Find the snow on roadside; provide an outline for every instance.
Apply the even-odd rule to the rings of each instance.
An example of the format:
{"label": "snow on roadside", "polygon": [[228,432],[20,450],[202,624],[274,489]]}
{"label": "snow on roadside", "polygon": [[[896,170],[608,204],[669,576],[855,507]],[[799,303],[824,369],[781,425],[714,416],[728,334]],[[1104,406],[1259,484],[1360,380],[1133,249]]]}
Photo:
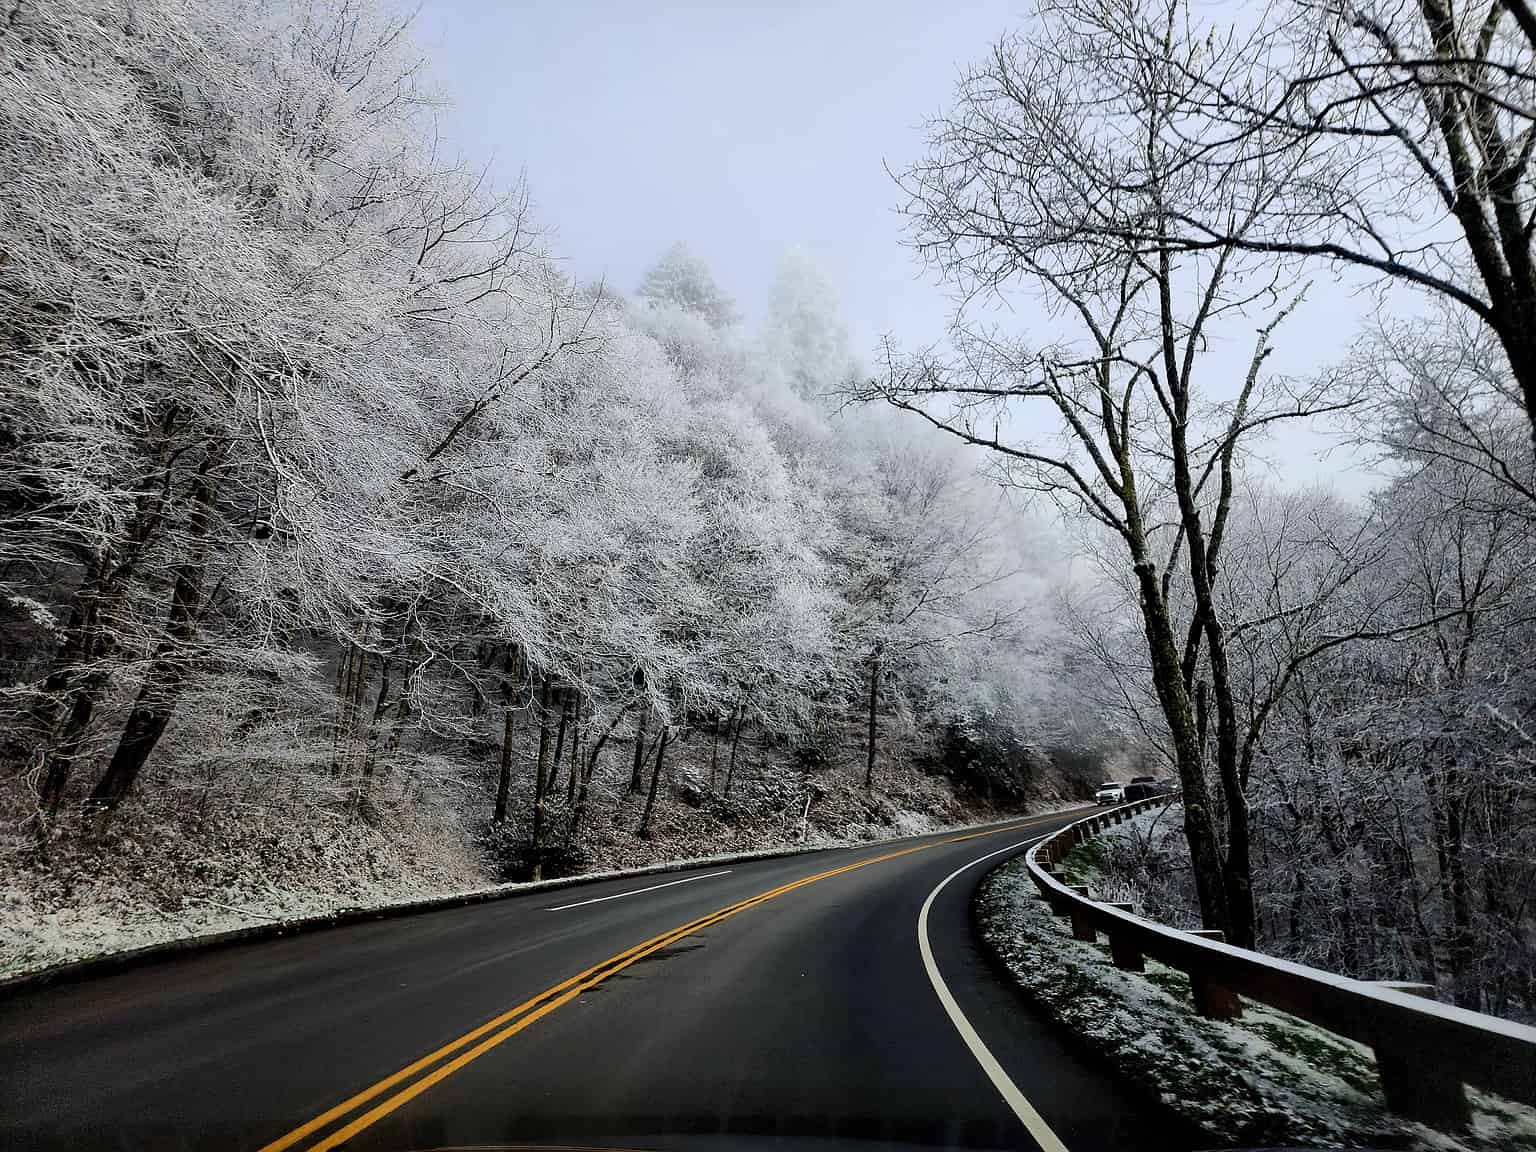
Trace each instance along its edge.
{"label": "snow on roadside", "polygon": [[1055,917],[1038,897],[1022,857],[994,871],[978,893],[976,911],[984,939],[1034,1001],[1108,1059],[1124,1077],[1222,1144],[1354,1147],[1403,1147],[1436,1152],[1511,1152],[1536,1149],[1536,1110],[1469,1091],[1475,1117],[1471,1131],[1456,1138],[1395,1117],[1384,1110],[1370,1050],[1288,1015],[1248,1002],[1241,1021],[1208,1021],[1191,1011],[1187,977],[1149,960],[1146,974],[1125,973],[1112,966],[1106,946],[1073,941],[1066,920]]}
{"label": "snow on roadside", "polygon": [[456,829],[421,820],[404,827],[371,828],[317,811],[303,827],[255,818],[208,820],[190,837],[183,822],[141,809],[121,815],[107,835],[55,842],[48,866],[24,866],[25,855],[11,845],[0,885],[0,977],[8,977],[70,961],[269,923],[286,923],[349,909],[404,903],[476,887],[482,872]]}
{"label": "snow on roadside", "polygon": [[394,859],[383,861],[378,851],[362,854],[370,861],[366,867],[332,858],[321,872],[327,887],[312,889],[239,878],[263,873],[250,867],[230,867],[230,881],[204,895],[147,891],[120,874],[77,877],[69,893],[55,893],[10,877],[0,885],[0,980],[58,965],[156,945],[272,923],[290,924],[345,912],[386,909],[432,900],[529,891],[653,872],[867,844],[883,839],[980,827],[976,822],[946,824],[914,813],[901,813],[882,838],[859,826],[842,837],[817,830],[802,843],[764,843],[753,850],[697,855],[647,866],[587,871],[577,877],[534,883],[491,884],[454,882],[466,873],[443,865],[415,872]]}

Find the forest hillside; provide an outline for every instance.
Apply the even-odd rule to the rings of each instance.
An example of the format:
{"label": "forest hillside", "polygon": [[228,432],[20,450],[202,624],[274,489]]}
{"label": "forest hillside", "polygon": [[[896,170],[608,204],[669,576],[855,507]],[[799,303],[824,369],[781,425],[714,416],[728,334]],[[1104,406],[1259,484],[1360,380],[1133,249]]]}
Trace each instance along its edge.
{"label": "forest hillside", "polygon": [[1053,661],[1027,606],[1041,603],[1061,537],[1017,508],[941,437],[875,410],[841,411],[842,390],[863,373],[823,278],[793,252],[774,274],[769,315],[749,327],[703,264],[679,243],[627,290],[571,282],[546,244],[529,188],[494,188],[475,161],[439,150],[435,97],[401,19],[364,4],[146,3],[122,8],[69,0],[22,10],[4,35],[3,401],[0,405],[0,857],[9,965],[241,918],[729,850],[910,832],[1083,797],[1124,743],[1052,716],[1039,688]]}

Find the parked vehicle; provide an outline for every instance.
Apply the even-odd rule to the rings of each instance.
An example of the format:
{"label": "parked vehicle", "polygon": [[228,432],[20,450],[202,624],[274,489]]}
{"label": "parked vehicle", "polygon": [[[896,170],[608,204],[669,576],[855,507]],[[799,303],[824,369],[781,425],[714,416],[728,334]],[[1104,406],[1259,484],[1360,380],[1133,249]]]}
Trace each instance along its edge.
{"label": "parked vehicle", "polygon": [[1130,782],[1124,786],[1123,800],[1127,802],[1156,796],[1171,795],[1175,790],[1175,784],[1171,779],[1145,775],[1133,776]]}
{"label": "parked vehicle", "polygon": [[1095,803],[1101,805],[1111,805],[1121,803],[1124,799],[1124,785],[1115,781],[1108,781],[1100,785],[1095,795]]}

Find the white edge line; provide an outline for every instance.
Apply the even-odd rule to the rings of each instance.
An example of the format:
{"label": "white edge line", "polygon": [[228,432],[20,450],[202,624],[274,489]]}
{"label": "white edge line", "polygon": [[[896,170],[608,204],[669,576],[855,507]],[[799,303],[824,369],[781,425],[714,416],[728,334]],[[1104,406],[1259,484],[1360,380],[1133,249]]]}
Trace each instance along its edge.
{"label": "white edge line", "polygon": [[1045,833],[981,856],[952,872],[931,891],[921,909],[917,924],[918,945],[926,972],[943,1007],[965,1043],[996,1089],[1024,1126],[1043,1152],[1069,1152],[1065,1145],[1036,1110],[985,1045],[958,1005],[937,968],[928,937],[928,916],[937,896],[959,875],[983,861],[1028,845],[1052,833]]}
{"label": "white edge line", "polygon": [[653,891],[663,888],[687,883],[697,880],[730,874],[732,870],[726,870],[698,875],[603,897],[547,908],[548,911],[559,911],[612,900]]}

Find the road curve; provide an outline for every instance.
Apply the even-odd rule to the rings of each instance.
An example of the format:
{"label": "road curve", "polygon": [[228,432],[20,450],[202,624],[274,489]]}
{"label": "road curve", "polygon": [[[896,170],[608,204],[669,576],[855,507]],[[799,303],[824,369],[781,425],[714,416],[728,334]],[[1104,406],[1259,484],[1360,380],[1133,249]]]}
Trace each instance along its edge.
{"label": "road curve", "polygon": [[707,866],[674,875],[611,881],[179,958],[81,984],[42,989],[0,1002],[0,1146],[9,1149],[206,1149],[290,1152],[615,1146],[655,1148],[897,1146],[1160,1152],[1189,1145],[1164,1113],[1132,1098],[1043,1022],[976,948],[968,905],[988,868],[1070,819],[1046,816],[966,835],[939,835],[767,861]]}

